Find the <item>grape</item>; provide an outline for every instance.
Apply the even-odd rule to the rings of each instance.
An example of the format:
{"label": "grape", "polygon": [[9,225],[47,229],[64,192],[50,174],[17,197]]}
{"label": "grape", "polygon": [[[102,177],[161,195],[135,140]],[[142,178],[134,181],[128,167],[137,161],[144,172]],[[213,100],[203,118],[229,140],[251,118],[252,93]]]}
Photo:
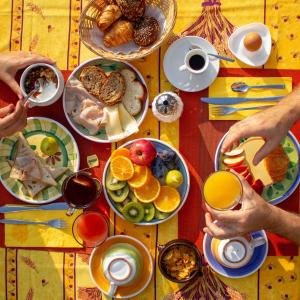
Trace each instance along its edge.
{"label": "grape", "polygon": [[163,161],[158,157],[156,157],[152,163],[152,172],[155,177],[159,180],[161,184],[164,184],[165,178],[165,176],[168,171],[168,169]]}
{"label": "grape", "polygon": [[158,152],[157,155],[159,158],[165,162],[171,162],[175,160],[177,156],[175,152],[171,150],[165,150]]}

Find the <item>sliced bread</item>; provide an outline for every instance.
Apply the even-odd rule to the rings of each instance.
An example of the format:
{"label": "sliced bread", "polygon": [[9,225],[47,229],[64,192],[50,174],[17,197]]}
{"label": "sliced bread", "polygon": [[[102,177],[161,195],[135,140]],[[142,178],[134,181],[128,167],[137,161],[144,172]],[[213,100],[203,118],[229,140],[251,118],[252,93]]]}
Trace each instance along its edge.
{"label": "sliced bread", "polygon": [[83,85],[86,90],[92,95],[98,98],[99,98],[99,91],[100,91],[107,80],[107,77],[104,71],[100,68],[96,66],[87,66],[82,69],[82,70],[79,78]]}
{"label": "sliced bread", "polygon": [[145,94],[144,88],[140,81],[137,78],[135,73],[131,70],[127,68],[121,70],[121,74],[122,74],[125,80],[126,87],[125,92],[121,100],[127,111],[128,111],[130,115],[134,116],[138,114],[141,110],[142,108],[142,104]]}
{"label": "sliced bread", "polygon": [[118,72],[113,72],[109,74],[109,75],[99,91],[99,99],[104,103],[107,105],[111,106],[121,101],[122,96],[124,95],[125,89],[125,80],[123,76]]}

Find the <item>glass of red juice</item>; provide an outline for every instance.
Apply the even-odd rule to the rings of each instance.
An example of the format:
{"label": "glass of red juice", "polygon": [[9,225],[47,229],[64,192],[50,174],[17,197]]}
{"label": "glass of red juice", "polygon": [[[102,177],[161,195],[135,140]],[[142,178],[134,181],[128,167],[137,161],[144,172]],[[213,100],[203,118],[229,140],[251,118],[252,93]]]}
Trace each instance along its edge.
{"label": "glass of red juice", "polygon": [[62,193],[65,200],[69,206],[67,213],[69,216],[73,214],[76,209],[81,209],[89,207],[92,203],[96,201],[100,195],[102,190],[102,186],[101,181],[96,178],[92,177],[90,173],[81,171],[73,174],[67,177],[64,181],[62,187]]}
{"label": "glass of red juice", "polygon": [[98,246],[104,242],[108,236],[109,232],[109,222],[107,217],[103,213],[96,211],[85,211],[77,217],[74,221],[72,228],[72,232],[75,239],[79,244],[85,247],[89,248]]}

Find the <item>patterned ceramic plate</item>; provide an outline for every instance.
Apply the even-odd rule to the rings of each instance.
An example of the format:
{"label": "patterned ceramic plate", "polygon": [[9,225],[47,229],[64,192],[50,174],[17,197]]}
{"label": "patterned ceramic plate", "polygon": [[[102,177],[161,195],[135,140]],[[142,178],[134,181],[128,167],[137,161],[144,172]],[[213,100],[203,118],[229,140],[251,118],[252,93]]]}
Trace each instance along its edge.
{"label": "patterned ceramic plate", "polygon": [[[45,189],[33,198],[28,193],[23,184],[19,181],[9,177],[11,167],[10,166],[7,161],[12,161],[15,155],[17,135],[9,137],[3,138],[0,143],[0,179],[5,188],[15,197],[25,202],[33,204],[42,204],[51,202],[57,199],[61,196],[61,186],[68,173],[78,171],[80,162],[80,157],[78,147],[76,142],[69,131],[63,126],[57,122],[47,118],[35,117],[33,118],[28,118],[26,127],[22,132],[32,149],[34,149],[44,160],[48,165],[56,167],[67,167],[70,169],[66,173],[59,178],[57,186],[53,187],[49,187]],[[47,136],[55,138],[59,146],[59,151],[52,156],[47,156],[40,151],[40,144],[42,139]]]}
{"label": "patterned ceramic plate", "polygon": [[[184,204],[187,198],[189,192],[190,186],[190,177],[188,168],[183,158],[176,149],[172,147],[166,143],[156,139],[148,138],[143,139],[145,140],[149,140],[155,145],[156,151],[170,150],[174,151],[177,155],[179,159],[178,166],[178,170],[182,173],[183,177],[183,184],[179,187],[178,191],[181,197],[181,201],[180,204],[175,211],[174,211],[166,218],[161,220],[154,218],[150,221],[143,221],[136,224],[141,225],[156,225],[167,221],[177,214]],[[109,204],[116,214],[118,214],[121,218],[126,219],[123,215],[118,209],[115,202],[111,199],[108,193],[105,186],[106,179],[109,174],[110,170],[110,161],[109,159],[104,169],[103,178],[103,184],[105,197]],[[128,148],[131,144],[138,140],[134,140],[126,143],[121,146]]]}
{"label": "patterned ceramic plate", "polygon": [[[300,147],[298,142],[294,135],[290,131],[285,139],[281,143],[290,161],[288,171],[285,178],[282,182],[276,183],[270,186],[265,187],[263,191],[262,196],[265,200],[275,205],[276,205],[287,199],[296,189],[300,181],[300,174],[298,168],[299,163],[299,159]],[[215,170],[224,170],[227,168],[223,163],[223,156],[220,151],[225,135],[218,146],[215,157]],[[242,143],[245,140],[241,140]]]}
{"label": "patterned ceramic plate", "polygon": [[[89,65],[95,65],[100,67],[104,72],[108,73],[121,70],[125,68],[129,68],[136,74],[138,79],[144,87],[145,91],[145,99],[141,110],[139,114],[135,116],[138,126],[142,123],[146,115],[148,109],[149,101],[149,97],[148,92],[147,85],[144,79],[138,70],[129,63],[110,60],[99,58],[94,58],[85,62],[76,68],[71,74],[66,85],[67,86],[70,79],[73,78],[79,79],[79,77],[83,68]],[[63,106],[66,117],[69,123],[78,134],[89,140],[100,143],[110,143],[107,137],[106,132],[104,127],[101,128],[99,132],[95,135],[90,135],[87,129],[73,121],[73,120],[69,115],[66,110],[67,93],[65,88],[63,96]]]}
{"label": "patterned ceramic plate", "polygon": [[[251,259],[245,266],[238,268],[231,268],[225,267],[217,262],[217,261],[213,255],[211,249],[211,244],[212,238],[209,234],[205,234],[203,242],[203,249],[205,258],[212,269],[216,272],[226,277],[231,278],[241,278],[246,277],[254,273],[261,267],[265,260],[267,256],[268,250],[268,242],[260,246],[256,247],[253,254]],[[266,231],[262,230],[251,233],[252,238],[264,237],[267,242],[268,240],[265,232]]]}

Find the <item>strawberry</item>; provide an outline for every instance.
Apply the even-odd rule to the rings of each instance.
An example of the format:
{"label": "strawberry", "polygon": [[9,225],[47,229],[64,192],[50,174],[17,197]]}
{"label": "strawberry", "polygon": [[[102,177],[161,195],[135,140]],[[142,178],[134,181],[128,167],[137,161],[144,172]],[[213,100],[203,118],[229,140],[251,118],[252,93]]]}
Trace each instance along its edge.
{"label": "strawberry", "polygon": [[249,172],[248,174],[245,178],[249,184],[250,185],[254,184],[253,183],[253,177]]}
{"label": "strawberry", "polygon": [[254,189],[257,194],[261,195],[263,191],[264,187],[264,186],[261,180],[259,179],[258,179],[251,185],[253,189]]}

